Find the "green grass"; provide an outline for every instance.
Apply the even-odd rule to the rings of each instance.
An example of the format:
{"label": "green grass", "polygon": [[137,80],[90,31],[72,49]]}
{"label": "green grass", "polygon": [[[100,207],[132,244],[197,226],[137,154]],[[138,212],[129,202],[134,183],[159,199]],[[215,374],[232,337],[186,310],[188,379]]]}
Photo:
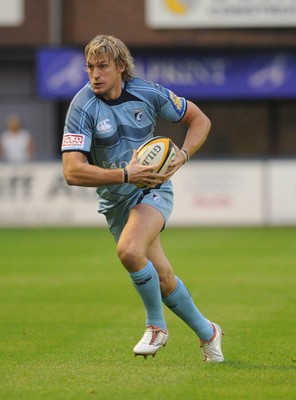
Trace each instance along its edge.
{"label": "green grass", "polygon": [[176,272],[187,285],[202,312],[209,318],[220,323],[225,332],[223,348],[226,361],[222,364],[204,364],[194,333],[169,311],[165,310],[170,332],[170,342],[152,359],[135,358],[131,350],[144,331],[144,314],[141,302],[131,284],[128,276],[116,257],[113,239],[106,229],[1,229],[0,235],[0,398],[4,400],[56,400],[79,399],[128,400],[255,399],[296,399],[296,352],[295,347],[296,287],[296,230],[292,228],[201,228],[176,229],[171,228],[162,233],[163,244]]}

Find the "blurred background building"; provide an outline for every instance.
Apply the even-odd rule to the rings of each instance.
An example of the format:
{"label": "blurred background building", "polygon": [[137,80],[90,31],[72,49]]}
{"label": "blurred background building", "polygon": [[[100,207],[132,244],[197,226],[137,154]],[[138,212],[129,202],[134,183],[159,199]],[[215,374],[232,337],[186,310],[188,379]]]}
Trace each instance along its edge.
{"label": "blurred background building", "polygon": [[[131,50],[136,62],[136,71],[139,76],[161,83],[196,103],[212,120],[212,129],[207,142],[195,158],[199,160],[292,160],[296,153],[296,0],[254,0],[246,2],[237,0],[53,0],[0,0],[0,132],[4,129],[7,115],[18,114],[24,126],[34,135],[35,159],[45,161],[60,159],[60,144],[66,110],[73,95],[87,80],[84,70],[84,45],[96,35],[102,33],[112,34],[122,39]],[[157,134],[170,134],[178,145],[182,142],[185,132],[182,128],[163,122],[157,126]]]}
{"label": "blurred background building", "polygon": [[[83,52],[84,45],[97,33],[109,33],[119,37],[129,46],[138,63],[137,73],[170,86],[180,95],[185,95],[195,102],[209,115],[213,124],[212,133],[200,156],[213,157],[279,157],[296,156],[295,128],[296,124],[296,4],[294,0],[272,1],[256,0],[251,2],[203,0],[87,0],[0,0],[0,128],[4,128],[6,116],[12,113],[18,113],[29,130],[35,133],[36,155],[38,159],[49,159],[59,157],[59,148],[65,110],[73,93],[87,79],[80,67],[84,61],[75,51]],[[159,127],[162,133],[176,128]],[[54,49],[62,49],[58,54],[49,52]],[[51,85],[52,91],[46,90],[46,85]],[[64,69],[71,59],[70,68]]]}

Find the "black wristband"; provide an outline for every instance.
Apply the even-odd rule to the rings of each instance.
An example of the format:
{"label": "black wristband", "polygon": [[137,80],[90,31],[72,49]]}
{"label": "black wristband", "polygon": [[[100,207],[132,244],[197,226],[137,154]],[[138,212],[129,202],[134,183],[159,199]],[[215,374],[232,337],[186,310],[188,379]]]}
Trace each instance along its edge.
{"label": "black wristband", "polygon": [[124,183],[128,183],[128,172],[126,168],[123,168],[124,178]]}
{"label": "black wristband", "polygon": [[183,148],[181,150],[185,156],[185,162],[188,162],[189,160],[189,153],[187,149]]}

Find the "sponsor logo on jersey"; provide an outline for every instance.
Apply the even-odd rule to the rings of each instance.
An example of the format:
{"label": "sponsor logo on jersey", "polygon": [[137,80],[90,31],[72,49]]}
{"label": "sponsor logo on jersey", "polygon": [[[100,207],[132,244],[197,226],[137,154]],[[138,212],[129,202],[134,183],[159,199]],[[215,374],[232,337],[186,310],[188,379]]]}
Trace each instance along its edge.
{"label": "sponsor logo on jersey", "polygon": [[177,112],[178,112],[179,115],[182,116],[184,109],[185,105],[184,103],[184,99],[180,97],[179,97],[175,94],[172,91],[168,90],[169,94],[169,99]]}
{"label": "sponsor logo on jersey", "polygon": [[104,161],[103,159],[102,163],[102,167],[106,169],[111,169],[126,168],[129,163],[129,161],[124,161],[116,162]]}
{"label": "sponsor logo on jersey", "polygon": [[101,133],[105,133],[111,130],[112,127],[110,119],[106,119],[102,121],[100,121],[97,125],[97,131]]}
{"label": "sponsor logo on jersey", "polygon": [[81,148],[84,144],[84,136],[80,134],[76,134],[70,133],[64,135],[63,140],[62,146],[63,148],[68,147]]}
{"label": "sponsor logo on jersey", "polygon": [[134,110],[133,109],[135,120],[136,118],[136,122],[139,123],[141,122],[144,116],[144,109],[142,108]]}

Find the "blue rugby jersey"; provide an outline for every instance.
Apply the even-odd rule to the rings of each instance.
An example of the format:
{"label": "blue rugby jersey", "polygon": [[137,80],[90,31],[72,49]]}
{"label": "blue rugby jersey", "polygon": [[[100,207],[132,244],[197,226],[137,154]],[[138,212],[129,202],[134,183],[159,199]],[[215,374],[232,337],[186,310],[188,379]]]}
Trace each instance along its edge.
{"label": "blue rugby jersey", "polygon": [[[61,151],[80,151],[87,155],[89,163],[104,168],[122,168],[127,166],[132,156],[132,152],[153,136],[156,121],[158,117],[177,123],[184,115],[186,111],[186,99],[177,96],[169,90],[157,84],[134,77],[131,81],[124,82],[122,94],[118,99],[109,101],[95,95],[89,82],[76,94],[71,103],[66,116],[62,146]],[[139,190],[134,184],[123,184],[96,188],[100,199],[100,209],[107,210],[117,205]]]}

